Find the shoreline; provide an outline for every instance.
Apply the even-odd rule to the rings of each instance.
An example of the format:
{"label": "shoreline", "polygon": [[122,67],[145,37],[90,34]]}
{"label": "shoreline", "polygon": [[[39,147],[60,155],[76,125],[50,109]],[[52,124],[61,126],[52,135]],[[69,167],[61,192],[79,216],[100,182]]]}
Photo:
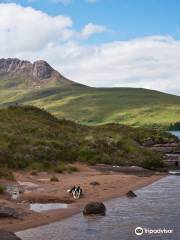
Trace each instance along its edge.
{"label": "shoreline", "polygon": [[[130,175],[122,173],[112,173],[108,174],[100,173],[95,170],[91,170],[88,177],[83,176],[88,173],[80,173],[69,176],[64,176],[65,179],[66,177],[68,182],[70,180],[67,178],[78,179],[80,180],[79,178],[85,178],[85,181],[92,180],[100,182],[100,186],[84,186],[86,193],[84,197],[78,200],[71,204],[69,204],[68,208],[64,209],[60,209],[52,210],[40,213],[36,213],[31,211],[27,214],[23,220],[15,220],[11,219],[6,221],[0,220],[0,229],[4,230],[9,231],[17,232],[33,228],[59,221],[72,216],[81,212],[84,207],[88,202],[95,201],[101,201],[103,202],[107,201],[124,196],[129,190],[135,191],[140,188],[145,187],[157,181],[166,176],[165,174],[154,175],[150,176],[143,176]],[[58,185],[58,182],[53,185]],[[81,179],[82,184],[83,186],[83,181]]]}

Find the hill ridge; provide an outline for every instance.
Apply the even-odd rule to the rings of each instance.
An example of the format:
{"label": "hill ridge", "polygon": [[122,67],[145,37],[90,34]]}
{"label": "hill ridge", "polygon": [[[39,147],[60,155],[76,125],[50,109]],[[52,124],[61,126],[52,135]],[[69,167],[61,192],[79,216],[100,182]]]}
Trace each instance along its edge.
{"label": "hill ridge", "polygon": [[14,58],[15,59],[0,59],[0,108],[18,103],[26,105],[33,105],[38,107],[42,107],[50,112],[59,118],[63,118],[75,121],[83,124],[92,125],[96,125],[113,122],[126,124],[134,126],[147,126],[160,127],[167,129],[180,121],[180,97],[171,94],[167,94],[162,92],[140,88],[94,88],[79,84],[69,80],[55,70],[46,62],[42,60],[35,61],[34,63]]}
{"label": "hill ridge", "polygon": [[1,79],[0,84],[1,87],[1,82],[3,79],[4,86],[8,88],[18,87],[25,88],[38,88],[50,86],[61,85],[75,85],[76,83],[68,79],[62,75],[51,66],[47,62],[43,60],[39,60],[35,61],[32,63],[29,61],[25,60],[21,60],[17,58],[3,58],[1,59],[0,60],[0,75]]}

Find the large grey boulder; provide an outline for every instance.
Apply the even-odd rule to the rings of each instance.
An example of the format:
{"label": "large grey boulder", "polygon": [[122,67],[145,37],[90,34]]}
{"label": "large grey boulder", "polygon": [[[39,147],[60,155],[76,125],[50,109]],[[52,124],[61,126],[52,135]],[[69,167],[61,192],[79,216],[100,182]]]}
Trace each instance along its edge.
{"label": "large grey boulder", "polygon": [[22,240],[14,234],[14,233],[2,230],[0,230],[0,240]]}
{"label": "large grey boulder", "polygon": [[87,204],[84,209],[83,212],[84,215],[96,214],[101,215],[105,215],[106,211],[106,208],[104,204],[100,202],[91,202]]}

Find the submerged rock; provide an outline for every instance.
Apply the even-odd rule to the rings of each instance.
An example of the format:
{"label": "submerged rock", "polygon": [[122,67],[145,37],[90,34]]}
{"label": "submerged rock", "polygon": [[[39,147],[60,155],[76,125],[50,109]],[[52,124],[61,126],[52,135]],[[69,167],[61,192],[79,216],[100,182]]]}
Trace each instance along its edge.
{"label": "submerged rock", "polygon": [[106,211],[106,208],[104,204],[100,202],[91,202],[87,204],[84,209],[83,212],[84,215],[96,214],[101,215],[105,215]]}
{"label": "submerged rock", "polygon": [[14,233],[2,230],[0,230],[0,240],[22,240],[14,234]]}
{"label": "submerged rock", "polygon": [[138,197],[137,196],[134,192],[130,190],[130,191],[126,193],[126,196],[130,198]]}

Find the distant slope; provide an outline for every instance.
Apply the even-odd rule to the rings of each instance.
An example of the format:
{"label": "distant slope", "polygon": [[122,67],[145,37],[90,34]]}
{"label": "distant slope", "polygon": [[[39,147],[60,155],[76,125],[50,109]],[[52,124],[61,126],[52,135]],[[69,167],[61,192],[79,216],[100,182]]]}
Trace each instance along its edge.
{"label": "distant slope", "polygon": [[73,120],[80,123],[93,125],[114,122],[136,126],[155,125],[167,128],[171,124],[180,121],[180,97],[151,90],[144,89],[122,88],[107,89],[99,88],[86,88],[82,86],[67,86],[69,87],[53,88],[48,88],[40,90],[35,90],[31,91],[21,90],[0,90],[0,107],[17,102],[23,104],[29,104],[43,108],[49,111],[58,117]]}
{"label": "distant slope", "polygon": [[46,62],[41,60],[31,63],[28,61],[22,61],[18,59],[0,59],[0,108],[15,103],[28,104],[44,108],[52,113],[57,117],[69,119],[81,123],[94,125],[113,122],[126,124],[136,126],[155,126],[167,128],[180,121],[180,97],[151,90],[131,88],[92,88],[70,81],[55,70]]}
{"label": "distant slope", "polygon": [[162,164],[160,155],[152,151],[145,148],[142,144],[150,140],[155,143],[173,141],[176,139],[171,134],[165,133],[155,130],[150,130],[139,128],[138,129],[116,124],[112,124],[92,127],[80,125],[70,121],[57,119],[53,116],[46,112],[34,107],[10,107],[9,109],[0,109],[0,168],[4,167],[13,168],[25,168],[35,166],[45,167],[49,170],[61,163],[68,163],[76,161],[80,161],[91,164],[100,163],[104,163],[126,165],[137,165],[149,168],[158,167]]}

